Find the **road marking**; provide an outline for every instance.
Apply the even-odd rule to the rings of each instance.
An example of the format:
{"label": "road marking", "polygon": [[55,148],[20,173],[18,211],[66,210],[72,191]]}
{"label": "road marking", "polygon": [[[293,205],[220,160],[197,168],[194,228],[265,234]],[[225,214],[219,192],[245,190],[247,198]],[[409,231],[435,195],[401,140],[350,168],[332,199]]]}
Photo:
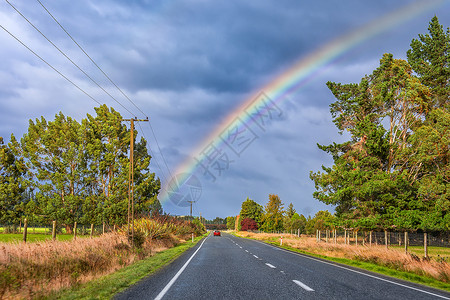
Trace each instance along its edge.
{"label": "road marking", "polygon": [[155,299],[156,300],[160,300],[167,292],[170,288],[175,282],[187,266],[196,254],[201,248],[206,240],[208,239],[209,235],[208,236],[204,241],[203,241],[199,247],[182,267],[175,275],[170,281],[164,288],[157,296]]}
{"label": "road marking", "polygon": [[314,291],[313,289],[301,282],[297,280],[291,280],[295,283],[307,291]]}
{"label": "road marking", "polygon": [[242,246],[240,246],[238,247],[242,249]]}
{"label": "road marking", "polygon": [[413,290],[417,291],[434,296],[444,299],[450,300],[450,298],[437,294],[413,287],[386,279],[355,270],[342,266],[329,262],[320,260],[318,259],[297,253],[285,250],[285,249],[275,247],[271,245],[258,241],[255,240],[255,242],[262,244],[277,250],[286,252],[295,255],[303,257],[312,260],[326,264],[349,271],[362,275],[382,281],[383,281],[396,285]]}
{"label": "road marking", "polygon": [[245,252],[248,252],[248,250],[245,250]]}
{"label": "road marking", "polygon": [[264,263],[271,268],[276,268],[276,267],[268,263]]}
{"label": "road marking", "polygon": [[255,255],[253,255],[254,257],[258,259],[259,257]]}

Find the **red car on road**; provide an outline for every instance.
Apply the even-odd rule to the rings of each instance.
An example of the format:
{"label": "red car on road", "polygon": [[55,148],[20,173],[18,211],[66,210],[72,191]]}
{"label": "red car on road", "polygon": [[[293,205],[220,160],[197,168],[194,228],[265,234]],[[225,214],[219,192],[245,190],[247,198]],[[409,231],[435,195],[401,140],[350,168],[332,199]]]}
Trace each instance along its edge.
{"label": "red car on road", "polygon": [[221,236],[221,232],[219,230],[215,230],[213,234],[215,236]]}

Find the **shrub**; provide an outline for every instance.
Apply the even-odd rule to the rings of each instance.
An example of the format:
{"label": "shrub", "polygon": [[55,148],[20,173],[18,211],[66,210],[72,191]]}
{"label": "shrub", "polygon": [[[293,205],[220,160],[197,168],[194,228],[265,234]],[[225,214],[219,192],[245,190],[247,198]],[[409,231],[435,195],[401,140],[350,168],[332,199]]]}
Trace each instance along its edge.
{"label": "shrub", "polygon": [[250,218],[246,218],[241,221],[241,230],[243,231],[247,231],[258,230],[258,225],[256,221]]}

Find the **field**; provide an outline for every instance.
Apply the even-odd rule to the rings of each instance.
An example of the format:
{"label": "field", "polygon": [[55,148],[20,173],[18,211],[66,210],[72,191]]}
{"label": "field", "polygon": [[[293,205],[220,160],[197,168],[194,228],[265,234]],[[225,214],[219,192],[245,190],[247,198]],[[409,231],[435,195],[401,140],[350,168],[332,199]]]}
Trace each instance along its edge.
{"label": "field", "polygon": [[[440,247],[428,246],[428,255],[431,259],[438,260],[444,260],[448,262],[450,262],[450,248],[442,247]],[[408,248],[408,252],[418,256],[419,257],[423,258],[424,256],[424,247],[422,246],[409,246]],[[404,246],[399,246],[393,245],[395,246],[390,246],[390,248],[403,252],[404,252]]]}
{"label": "field", "polygon": [[[131,246],[128,237],[126,227],[118,228],[117,232],[112,232],[91,238],[87,235],[77,235],[77,239],[73,239],[73,235],[63,234],[57,235],[57,240],[53,241],[50,234],[36,233],[31,229],[28,235],[29,242],[22,243],[22,234],[0,233],[0,299],[44,298],[59,291],[77,287],[141,261],[146,258],[151,258],[160,252],[180,244],[184,244],[191,239],[191,235],[201,236],[204,232],[203,225],[199,225],[167,216],[152,218],[143,218],[135,220],[135,239]],[[116,291],[113,280],[112,287],[107,287],[108,293]],[[133,271],[130,281],[134,280]],[[156,262],[151,260],[152,265]],[[156,264],[161,265],[162,261]]]}
{"label": "field", "polygon": [[[305,253],[332,258],[341,259],[385,267],[391,270],[409,273],[427,277],[442,282],[446,287],[450,282],[450,266],[449,261],[450,248],[432,247],[428,248],[430,259],[423,259],[423,247],[409,247],[409,251],[415,255],[404,254],[404,248],[397,246],[391,246],[387,250],[385,246],[362,246],[328,243],[323,242],[318,243],[314,237],[309,237],[303,236],[299,238],[294,235],[283,235],[283,246],[287,246]],[[280,244],[280,235],[276,234],[241,232],[235,233],[239,236]]]}
{"label": "field", "polygon": [[[51,234],[38,233],[32,234],[34,233],[28,233],[27,236],[27,242],[40,242],[52,240],[52,238]],[[17,234],[19,233],[15,234],[0,234],[0,243],[22,242],[23,238],[23,234]],[[73,239],[73,235],[64,234],[60,234],[56,236],[56,240],[59,241],[69,241]],[[77,238],[83,238],[88,237],[88,236],[77,235]]]}

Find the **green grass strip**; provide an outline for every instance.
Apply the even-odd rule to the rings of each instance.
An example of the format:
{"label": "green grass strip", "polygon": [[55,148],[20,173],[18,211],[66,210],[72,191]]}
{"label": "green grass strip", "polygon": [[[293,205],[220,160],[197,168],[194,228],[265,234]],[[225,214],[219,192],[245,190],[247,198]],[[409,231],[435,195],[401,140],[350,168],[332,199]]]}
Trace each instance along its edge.
{"label": "green grass strip", "polygon": [[194,242],[190,241],[178,245],[174,247],[160,252],[155,255],[139,261],[129,266],[123,268],[113,273],[79,286],[53,294],[48,296],[48,299],[110,299],[116,294],[121,292],[142,279],[147,276],[154,273],[161,268],[174,260],[187,250],[196,245],[205,235],[194,239]]}
{"label": "green grass strip", "polygon": [[[448,284],[433,278],[416,274],[411,272],[402,271],[390,268],[386,266],[379,265],[367,262],[357,260],[353,260],[345,258],[338,258],[316,254],[305,251],[292,247],[284,245],[281,247],[279,242],[266,241],[262,241],[277,247],[314,257],[354,267],[400,279],[411,282],[420,284],[450,292],[450,284]],[[254,240],[261,241],[261,240],[241,236],[234,234],[235,236]]]}

